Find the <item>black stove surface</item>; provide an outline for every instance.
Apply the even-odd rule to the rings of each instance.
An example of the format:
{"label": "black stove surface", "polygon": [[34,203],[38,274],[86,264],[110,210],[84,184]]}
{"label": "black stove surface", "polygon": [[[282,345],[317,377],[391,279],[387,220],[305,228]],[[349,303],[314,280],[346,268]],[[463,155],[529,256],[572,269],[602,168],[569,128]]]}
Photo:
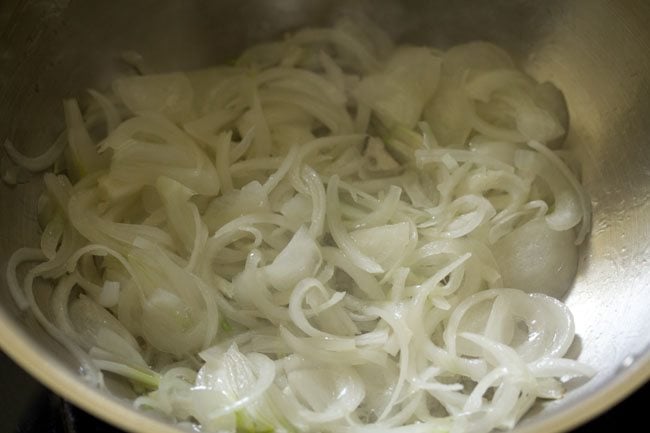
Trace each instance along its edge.
{"label": "black stove surface", "polygon": [[[122,433],[121,431],[98,420],[54,394],[39,384],[5,355],[0,352],[0,433]],[[642,408],[647,408],[650,394],[650,384],[646,385],[623,402],[591,422],[572,432],[579,433],[610,432],[632,427],[632,431],[641,431],[638,426],[645,425],[645,414]]]}

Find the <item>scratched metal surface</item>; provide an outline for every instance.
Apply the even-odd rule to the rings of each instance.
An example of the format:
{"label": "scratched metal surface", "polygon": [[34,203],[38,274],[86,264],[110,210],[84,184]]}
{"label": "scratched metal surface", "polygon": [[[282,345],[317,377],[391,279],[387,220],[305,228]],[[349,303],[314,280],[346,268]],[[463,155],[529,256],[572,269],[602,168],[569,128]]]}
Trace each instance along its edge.
{"label": "scratched metal surface", "polygon": [[[578,276],[566,300],[575,315],[578,341],[571,350],[576,357],[598,367],[601,373],[584,386],[571,390],[564,400],[535,409],[516,430],[520,433],[561,431],[596,415],[648,380],[650,372],[650,121],[650,3],[640,0],[606,1],[602,0],[496,1],[318,1],[280,0],[166,1],[3,0],[0,4],[0,140],[11,139],[20,150],[33,154],[45,148],[62,127],[61,98],[80,94],[88,85],[102,89],[121,70],[116,58],[124,50],[140,51],[154,71],[199,67],[230,59],[246,46],[307,24],[325,23],[346,8],[362,8],[400,40],[444,46],[475,39],[486,39],[507,47],[536,79],[553,81],[566,95],[572,119],[568,145],[576,151],[582,168],[583,180],[593,202],[594,222],[590,240],[582,249]],[[11,356],[46,385],[92,413],[130,431],[177,432],[171,427],[136,413],[122,402],[93,391],[77,379],[76,366],[29,318],[20,316],[10,301],[2,277],[0,284],[0,343]],[[0,182],[0,267],[3,271],[10,253],[21,245],[36,245],[38,234],[35,219],[35,199],[42,186],[37,176],[25,184],[10,188]]]}

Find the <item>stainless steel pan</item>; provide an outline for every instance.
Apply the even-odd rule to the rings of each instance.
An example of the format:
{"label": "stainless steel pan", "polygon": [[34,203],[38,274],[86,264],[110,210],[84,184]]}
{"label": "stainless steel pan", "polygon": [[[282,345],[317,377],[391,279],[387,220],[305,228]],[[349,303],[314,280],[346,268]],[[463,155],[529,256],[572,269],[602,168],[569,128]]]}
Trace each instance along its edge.
{"label": "stainless steel pan", "polygon": [[[2,0],[0,7],[0,141],[9,138],[21,150],[32,155],[44,149],[62,128],[61,98],[80,94],[86,87],[105,88],[121,67],[116,59],[125,49],[141,52],[151,70],[162,71],[205,66],[228,60],[249,45],[307,24],[326,24],[344,9],[362,9],[401,41],[445,46],[475,39],[486,39],[508,48],[533,77],[554,82],[567,96],[572,126],[567,142],[579,155],[584,182],[593,202],[594,222],[590,240],[582,249],[578,276],[566,301],[575,314],[578,340],[572,349],[574,356],[599,368],[599,374],[581,387],[574,387],[564,399],[533,410],[518,427],[516,432],[554,432],[569,429],[611,406],[650,378],[650,3],[643,0],[439,1],[224,0],[207,1],[171,0],[116,0],[110,1],[71,0]],[[0,284],[0,342],[3,349],[43,383],[83,408],[128,431],[177,432],[172,426],[134,412],[127,402],[98,393],[79,380],[77,366],[28,316],[20,314],[9,298],[3,278]],[[4,269],[10,253],[20,246],[37,244],[36,198],[42,187],[38,176],[14,188],[0,183],[0,269]]]}

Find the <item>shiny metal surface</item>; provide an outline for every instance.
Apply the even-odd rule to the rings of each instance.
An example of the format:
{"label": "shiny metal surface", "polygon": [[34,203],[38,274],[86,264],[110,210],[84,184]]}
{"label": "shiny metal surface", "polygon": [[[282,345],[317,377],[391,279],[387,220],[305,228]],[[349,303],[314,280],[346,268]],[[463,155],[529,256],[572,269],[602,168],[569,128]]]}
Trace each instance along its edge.
{"label": "shiny metal surface", "polygon": [[[578,358],[599,368],[599,374],[585,385],[571,390],[564,400],[536,408],[515,430],[520,433],[563,431],[603,411],[650,378],[650,121],[650,3],[640,0],[457,1],[315,1],[285,0],[159,1],[3,0],[0,4],[0,140],[11,139],[19,149],[32,155],[45,148],[62,126],[61,98],[79,94],[87,87],[104,88],[121,69],[117,57],[123,50],[136,50],[146,58],[150,69],[161,71],[204,66],[230,59],[246,46],[303,25],[327,23],[344,9],[363,9],[401,41],[445,46],[474,39],[487,39],[508,48],[535,78],[554,82],[566,95],[572,120],[568,142],[580,160],[584,182],[593,202],[594,223],[589,243],[582,248],[578,277],[566,300],[575,315],[578,339],[571,352]],[[0,342],[4,350],[45,384],[87,410],[129,431],[173,432],[178,430],[130,410],[128,403],[95,392],[78,379],[77,368],[29,317],[22,317],[10,300],[2,277],[0,284]],[[4,270],[10,253],[19,246],[36,244],[38,237],[34,201],[42,186],[37,176],[25,184],[12,188],[0,183],[0,269]]]}

